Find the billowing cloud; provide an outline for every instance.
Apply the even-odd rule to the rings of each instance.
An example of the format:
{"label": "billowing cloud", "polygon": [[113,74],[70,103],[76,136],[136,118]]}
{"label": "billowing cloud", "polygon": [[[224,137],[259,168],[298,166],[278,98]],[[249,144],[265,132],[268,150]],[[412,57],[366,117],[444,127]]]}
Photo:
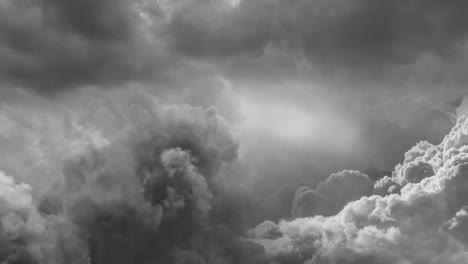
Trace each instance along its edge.
{"label": "billowing cloud", "polygon": [[305,186],[297,188],[292,205],[291,216],[294,218],[311,216],[318,215],[323,215],[325,216],[332,215],[335,210],[337,206],[332,202],[332,200],[320,194],[316,191]]}
{"label": "billowing cloud", "polygon": [[291,214],[293,218],[318,215],[327,216],[333,215],[340,211],[347,203],[360,198],[371,194],[373,189],[374,184],[367,175],[362,174],[358,171],[345,170],[339,173],[332,174],[324,181],[319,183],[314,190],[304,186],[297,189],[292,206],[292,210]]}
{"label": "billowing cloud", "polygon": [[[464,117],[459,119],[456,125],[440,145],[422,143],[408,152],[402,167],[419,160],[424,160],[434,174],[421,177],[407,177],[408,173],[421,173],[417,166],[407,170],[396,170],[394,178],[408,180],[399,194],[366,196],[348,204],[336,215],[328,217],[319,216],[297,219],[290,221],[281,221],[275,225],[268,224],[268,232],[277,235],[268,237],[258,235],[260,231],[252,231],[254,241],[263,245],[269,258],[275,263],[446,263],[463,263],[467,261],[466,242],[464,236],[452,235],[454,230],[464,228],[466,197],[466,146],[468,119]],[[256,227],[265,230],[264,224]]]}
{"label": "billowing cloud", "polygon": [[467,206],[464,206],[460,211],[455,214],[455,216],[446,223],[445,228],[447,228],[451,234],[464,243],[465,245],[468,244],[467,227],[468,229],[468,215]]}
{"label": "billowing cloud", "polygon": [[73,224],[66,222],[63,218],[54,216],[43,216],[37,209],[30,192],[31,188],[29,185],[15,183],[14,179],[0,172],[0,205],[1,203],[0,218],[1,222],[0,229],[0,244],[2,245],[0,253],[0,259],[5,263],[87,263],[89,256],[85,243],[78,234]]}
{"label": "billowing cloud", "polygon": [[323,182],[319,183],[316,188],[317,193],[318,193],[329,198],[340,207],[346,204],[346,203],[355,199],[359,199],[360,197],[369,195],[371,193],[373,184],[367,175],[364,175],[357,171],[344,171],[340,173],[333,174],[329,177]]}
{"label": "billowing cloud", "polygon": [[[43,165],[36,168],[49,167],[62,170],[55,175],[49,175],[49,189],[40,188],[33,193],[34,186],[41,187],[40,175],[24,175],[16,178],[26,180],[31,184],[16,184],[12,177],[1,175],[2,225],[0,240],[2,244],[1,261],[8,263],[116,263],[146,262],[151,261],[158,263],[185,263],[192,261],[238,263],[262,263],[263,247],[239,239],[234,225],[225,219],[237,211],[228,212],[223,209],[227,206],[225,198],[215,196],[222,194],[223,183],[218,180],[220,167],[236,157],[237,145],[224,118],[220,116],[215,108],[197,108],[186,105],[163,105],[154,97],[144,92],[117,90],[109,93],[95,90],[82,93],[89,107],[75,109],[70,104],[67,109],[73,117],[73,122],[66,118],[66,113],[51,114],[49,118],[61,124],[56,128],[71,136],[60,138],[61,145],[72,147],[81,139],[81,148],[74,151],[61,151],[62,156],[58,158],[55,150],[41,152]],[[26,130],[28,122],[17,122],[13,120],[8,129]],[[40,140],[41,133],[33,133],[31,141]],[[88,100],[93,93],[101,94],[98,100]],[[98,135],[94,139],[83,137],[87,133]],[[17,169],[16,171],[28,174],[35,171]],[[15,170],[15,164],[10,164],[10,170]],[[40,149],[54,146],[45,145]],[[18,107],[13,113],[22,109]],[[26,158],[34,160],[35,156]]]}

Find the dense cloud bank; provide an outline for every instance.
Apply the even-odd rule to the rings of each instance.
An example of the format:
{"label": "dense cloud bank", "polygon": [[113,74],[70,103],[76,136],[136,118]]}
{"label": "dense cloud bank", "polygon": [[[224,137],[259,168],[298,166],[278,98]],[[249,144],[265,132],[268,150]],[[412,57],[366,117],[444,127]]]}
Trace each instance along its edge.
{"label": "dense cloud bank", "polygon": [[[70,133],[63,138],[54,141],[75,149],[70,153],[62,152],[62,156],[54,157],[53,144],[41,146],[45,149],[34,162],[47,163],[37,167],[38,172],[23,170],[23,179],[31,180],[31,185],[18,182],[2,172],[0,179],[1,228],[0,237],[1,249],[0,260],[4,263],[242,263],[255,263],[262,255],[262,247],[240,239],[236,234],[238,230],[230,220],[238,217],[235,209],[227,211],[229,199],[223,188],[222,177],[218,173],[222,164],[236,158],[237,145],[224,118],[220,116],[215,108],[196,108],[186,105],[162,105],[153,97],[143,92],[138,93],[121,91],[105,94],[95,91],[100,97],[93,103],[86,97],[89,108],[69,114],[74,115],[73,125],[65,123],[67,118],[54,120]],[[41,168],[53,166],[61,169],[60,173],[39,179]],[[31,186],[40,186],[41,180],[50,182],[49,189],[42,193],[40,188],[34,193]],[[4,129],[24,129],[30,120],[24,120]],[[32,140],[42,141],[40,133],[35,133]],[[86,120],[86,131],[77,124]],[[85,146],[80,150],[76,148],[76,144]]]}
{"label": "dense cloud bank", "polygon": [[3,0],[0,6],[0,35],[2,40],[0,46],[0,74],[6,83],[33,90],[48,95],[85,85],[114,85],[133,80],[144,80],[156,75],[160,64],[170,69],[169,61],[162,55],[157,43],[147,35],[141,14],[148,12],[154,15],[155,20],[158,16],[158,5],[147,6],[144,12],[139,9],[146,1],[81,1],[69,0],[65,1],[47,0],[42,1],[28,0],[13,1]]}
{"label": "dense cloud bank", "polygon": [[[363,0],[351,1],[297,0],[293,1],[275,0],[184,0],[180,1],[148,0],[59,1],[55,0],[2,0],[0,7],[0,73],[4,89],[20,87],[49,95],[86,85],[110,87],[133,81],[147,83],[157,82],[162,87],[171,83],[185,83],[195,79],[203,79],[212,74],[226,75],[234,79],[274,81],[303,79],[331,83],[340,79],[338,90],[378,91],[383,90],[390,94],[394,91],[455,96],[463,93],[463,84],[466,80],[466,50],[464,46],[468,23],[463,10],[467,7],[464,1],[433,1],[411,0],[407,1]],[[439,88],[443,84],[447,90],[443,95]]]}
{"label": "dense cloud bank", "polygon": [[[315,216],[295,219],[276,223],[268,221],[261,224],[251,231],[251,240],[264,246],[268,257],[272,263],[455,263],[459,264],[468,262],[467,241],[464,233],[466,229],[467,169],[468,118],[462,117],[440,145],[434,145],[422,141],[406,153],[404,162],[397,166],[391,177],[386,176],[375,184],[376,190],[380,189],[378,195],[365,196],[355,201],[348,198],[349,203],[335,215],[329,216],[318,211]],[[311,195],[315,203],[321,196],[315,194]],[[297,192],[307,192],[303,188]],[[394,184],[384,184],[390,181]]]}

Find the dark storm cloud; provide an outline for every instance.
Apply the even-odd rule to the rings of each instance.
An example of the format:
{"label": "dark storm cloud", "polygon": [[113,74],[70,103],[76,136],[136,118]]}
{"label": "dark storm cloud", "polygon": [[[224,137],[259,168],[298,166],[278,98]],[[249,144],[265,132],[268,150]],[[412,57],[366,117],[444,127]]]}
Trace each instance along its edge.
{"label": "dark storm cloud", "polygon": [[[55,160],[62,169],[55,182],[45,194],[32,194],[31,185],[16,183],[12,177],[0,173],[0,245],[0,261],[7,263],[149,263],[265,263],[263,247],[240,238],[239,233],[245,228],[237,220],[242,218],[239,200],[229,196],[228,187],[217,181],[222,164],[232,161],[236,156],[238,147],[224,118],[213,108],[192,107],[187,105],[162,105],[150,94],[127,91],[97,92],[95,101],[86,93],[82,100],[74,96],[79,105],[87,103],[87,109],[80,108],[72,115],[99,131],[95,143],[80,137],[84,135],[62,118],[54,119],[62,129],[74,131],[64,137],[61,145],[70,145],[75,151]],[[85,148],[80,149],[81,141]]]}
{"label": "dark storm cloud", "polygon": [[[417,89],[423,90],[463,76],[464,40],[467,25],[462,1],[304,0],[241,0],[238,5],[223,0],[135,1],[47,0],[44,5],[32,0],[0,0],[0,76],[6,87],[17,86],[48,96],[75,90],[56,101],[26,93],[19,104],[8,102],[0,105],[0,148],[4,154],[0,167],[0,211],[0,262],[11,263],[89,264],[118,263],[278,264],[283,263],[440,263],[460,264],[468,261],[466,231],[467,120],[462,118],[449,134],[452,124],[445,113],[419,100],[385,100],[369,108],[360,83],[382,81],[371,89],[410,92],[391,84],[424,79],[431,85]],[[161,103],[156,97],[125,82],[153,82],[152,89],[181,87],[180,93],[167,92],[168,101],[176,104]],[[251,89],[263,89],[265,93],[242,94],[242,88],[229,86],[239,77]],[[299,77],[299,89],[271,82]],[[236,123],[241,119],[238,107],[245,107],[249,120],[245,126]],[[308,80],[317,78],[318,89],[310,90]],[[444,91],[438,86],[437,93],[451,94],[455,84]],[[347,87],[355,88],[356,94],[341,93]],[[403,155],[418,139],[431,141],[418,144]],[[456,102],[448,110],[457,112],[460,104]],[[244,234],[248,228],[267,219],[264,223]],[[359,171],[371,165],[385,168]],[[453,67],[458,69],[454,75],[446,75]],[[235,138],[241,134],[241,149]],[[113,86],[126,89],[101,90]]]}
{"label": "dark storm cloud", "polygon": [[[377,1],[363,0],[351,1],[297,0],[293,1],[267,0],[256,1],[244,0],[233,6],[227,1],[198,0],[169,2],[144,0],[126,1],[85,1],[69,0],[65,1],[47,0],[43,2],[27,0],[18,1],[4,0],[0,6],[1,17],[0,72],[4,82],[17,85],[44,93],[50,93],[84,85],[112,86],[131,81],[166,81],[172,78],[183,79],[187,71],[192,72],[195,79],[201,78],[198,66],[189,66],[192,61],[202,62],[216,72],[251,79],[265,75],[274,76],[279,74],[285,78],[293,78],[302,68],[299,54],[304,54],[314,67],[306,69],[306,76],[317,75],[332,79],[345,77],[353,82],[383,80],[400,84],[417,69],[428,67],[427,62],[419,63],[421,55],[433,54],[437,65],[453,66],[451,62],[464,53],[459,49],[465,37],[468,25],[463,11],[468,5],[463,1],[423,1],[419,0],[399,1]],[[439,71],[440,81],[453,78],[456,86],[463,74],[459,69],[457,75]],[[436,82],[424,74],[416,78]]]}
{"label": "dark storm cloud", "polygon": [[[468,22],[462,10],[468,6],[465,1],[422,1],[418,0],[402,1],[372,1],[368,0],[348,1],[296,1],[292,8],[297,13],[289,19],[298,24],[298,31],[303,40],[304,48],[312,60],[325,64],[352,67],[364,67],[368,69],[375,66],[384,66],[388,63],[406,63],[414,59],[423,52],[433,52],[450,54],[454,45],[465,37],[468,27]],[[288,5],[284,1],[284,6]]]}
{"label": "dark storm cloud", "polygon": [[133,33],[136,25],[135,21],[136,17],[132,17],[132,4],[137,3],[134,1],[110,1],[106,0],[102,1],[91,1],[87,0],[83,1],[65,0],[66,1],[51,0],[47,0],[43,2],[43,11],[45,21],[58,28],[66,32],[73,32],[87,39],[94,40],[103,40],[101,41],[111,40],[128,39]]}
{"label": "dark storm cloud", "polygon": [[253,51],[271,41],[288,42],[296,42],[314,59],[324,58],[331,63],[384,62],[410,59],[425,51],[450,51],[455,42],[463,39],[468,29],[468,22],[462,11],[468,5],[463,1],[423,1],[419,0],[399,1],[377,1],[365,0],[349,1],[335,0],[331,1],[317,0],[309,1],[299,0],[291,1],[271,0],[253,1],[245,0],[233,8],[223,1],[183,1],[172,14],[170,32],[175,41],[175,47],[186,53],[196,56],[210,55],[227,56],[241,53],[247,50]]}
{"label": "dark storm cloud", "polygon": [[229,1],[196,0],[194,1],[185,1],[173,12],[167,29],[171,46],[175,51],[198,58],[203,57],[213,58],[220,57],[220,58],[241,55],[248,55],[256,57],[261,56],[265,47],[270,41],[275,10],[275,2],[266,0],[254,1],[243,1],[236,7],[229,6]]}
{"label": "dark storm cloud", "polygon": [[[449,63],[465,52],[460,47],[464,41],[468,28],[468,21],[463,11],[468,7],[464,1],[425,1],[417,0],[401,1],[365,0],[349,1],[335,0],[331,1],[319,0],[308,1],[300,0],[290,1],[272,0],[253,1],[245,0],[231,9],[224,1],[183,1],[173,13],[169,22],[168,31],[171,47],[178,52],[200,59],[214,58],[223,60],[233,67],[247,67],[247,77],[251,71],[262,74],[265,69],[282,68],[281,65],[297,59],[294,53],[303,52],[313,65],[328,78],[344,77],[356,83],[361,79],[369,81],[383,80],[401,85],[401,78],[405,79],[409,73],[424,66],[416,63],[427,54],[433,54],[441,64]],[[269,48],[273,54],[285,52],[290,55],[278,61],[265,59],[272,54],[265,53]],[[291,71],[285,67],[283,71]],[[273,63],[277,65],[264,65]]]}
{"label": "dark storm cloud", "polygon": [[[160,55],[161,50],[156,48],[156,44],[144,36],[144,28],[137,7],[138,1],[57,1],[53,0],[35,1],[24,0],[20,1],[4,0],[0,6],[1,19],[0,34],[0,74],[3,78],[3,82],[10,82],[21,87],[32,89],[45,94],[76,87],[82,85],[113,85],[137,79],[144,80],[154,78],[159,73],[158,66],[164,61],[166,69],[170,67],[170,62]],[[158,20],[158,13],[153,12],[153,18]],[[157,11],[159,6],[152,6]]]}

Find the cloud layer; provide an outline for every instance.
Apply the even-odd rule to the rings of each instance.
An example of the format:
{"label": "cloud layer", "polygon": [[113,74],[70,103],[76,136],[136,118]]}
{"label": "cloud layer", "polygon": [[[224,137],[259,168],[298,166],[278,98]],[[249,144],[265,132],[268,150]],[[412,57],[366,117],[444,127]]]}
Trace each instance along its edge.
{"label": "cloud layer", "polygon": [[[203,79],[214,73],[245,81],[318,80],[339,90],[376,91],[422,94],[441,97],[461,95],[465,74],[463,70],[466,53],[464,46],[468,24],[462,11],[467,7],[463,1],[444,2],[411,0],[394,2],[361,0],[357,1],[321,1],[243,0],[234,5],[229,1],[194,0],[170,1],[139,0],[125,1],[63,1],[47,0],[42,2],[27,0],[16,1],[4,0],[0,6],[1,22],[0,73],[4,87],[21,87],[48,95],[87,85],[111,87],[129,82],[158,83],[162,86],[177,86],[195,79]],[[449,91],[444,95],[436,88],[443,84]]]}

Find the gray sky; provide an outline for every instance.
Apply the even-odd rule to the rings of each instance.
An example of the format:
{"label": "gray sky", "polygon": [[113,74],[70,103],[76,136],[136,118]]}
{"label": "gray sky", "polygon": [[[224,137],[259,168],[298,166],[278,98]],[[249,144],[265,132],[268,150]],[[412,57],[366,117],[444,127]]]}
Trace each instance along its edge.
{"label": "gray sky", "polygon": [[[466,123],[460,122],[449,135],[458,117],[466,114],[468,43],[468,2],[460,0],[173,0],[0,0],[0,149],[5,155],[0,161],[0,205],[0,248],[0,263],[235,263],[387,263],[465,263],[467,239],[453,234],[466,229],[463,188],[456,182],[463,170]],[[397,243],[426,253],[434,259],[409,253]],[[430,223],[424,221],[433,213],[441,216]],[[444,231],[423,233],[421,226]],[[309,228],[297,235],[294,230],[302,226]],[[355,240],[341,240],[347,235],[360,238]],[[436,205],[451,205],[447,212]],[[328,218],[315,215],[323,212]]]}

